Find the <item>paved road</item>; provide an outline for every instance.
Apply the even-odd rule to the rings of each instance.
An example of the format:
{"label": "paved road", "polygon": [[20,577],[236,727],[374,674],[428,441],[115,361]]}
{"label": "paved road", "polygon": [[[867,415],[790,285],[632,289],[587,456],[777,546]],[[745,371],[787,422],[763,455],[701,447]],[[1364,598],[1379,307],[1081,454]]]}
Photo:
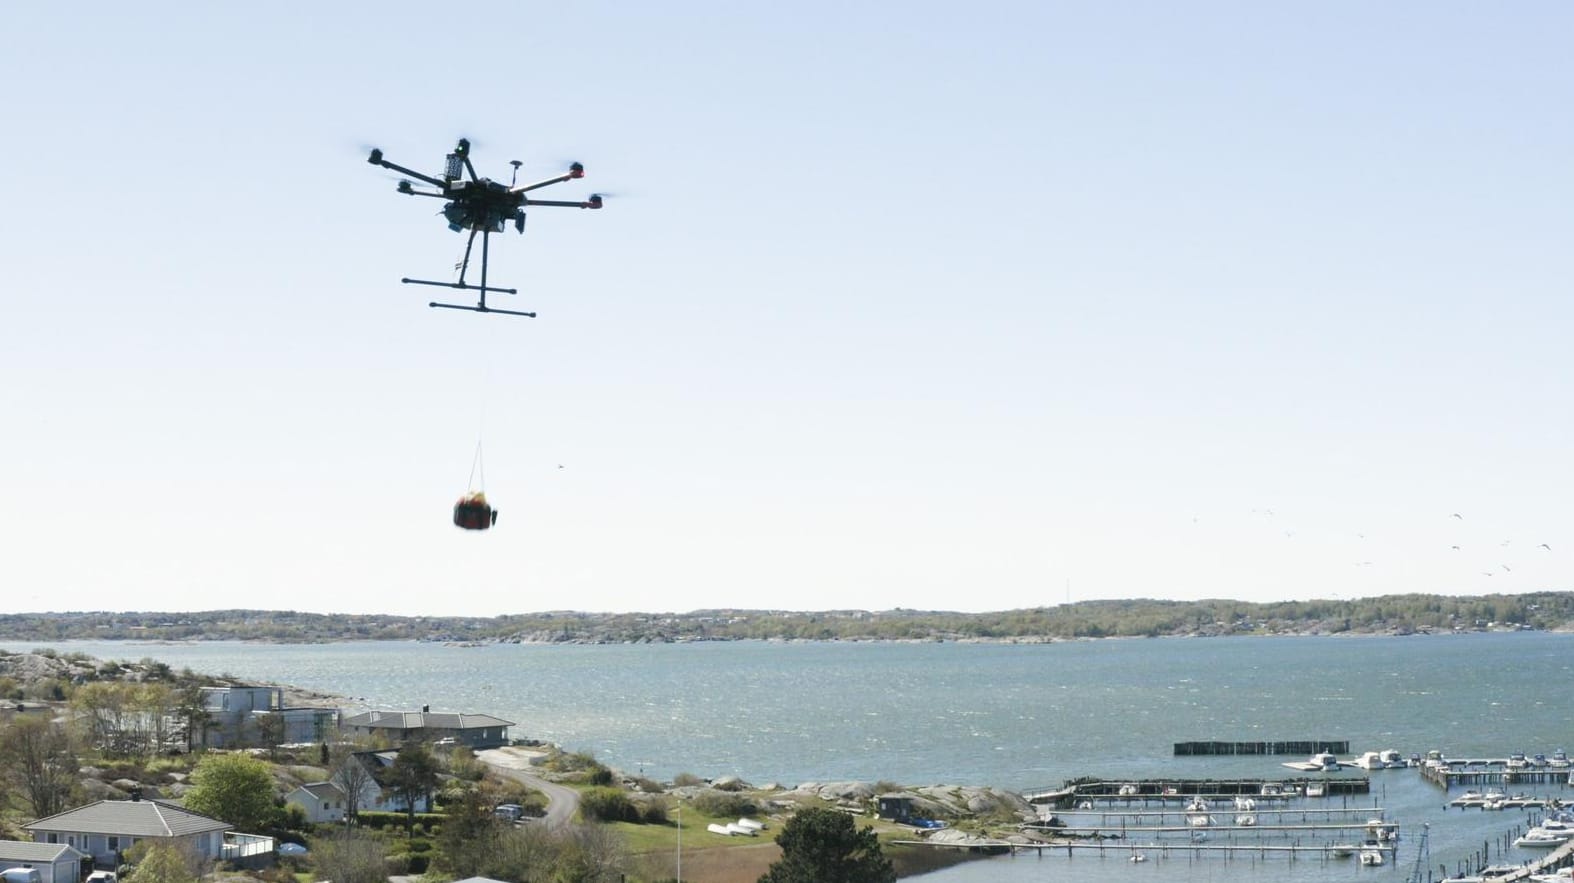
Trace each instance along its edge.
{"label": "paved road", "polygon": [[547,810],[542,823],[551,829],[558,829],[571,822],[579,806],[579,794],[571,788],[547,781],[530,773],[530,758],[537,753],[513,748],[499,748],[476,752],[476,757],[500,774],[544,793],[548,801]]}

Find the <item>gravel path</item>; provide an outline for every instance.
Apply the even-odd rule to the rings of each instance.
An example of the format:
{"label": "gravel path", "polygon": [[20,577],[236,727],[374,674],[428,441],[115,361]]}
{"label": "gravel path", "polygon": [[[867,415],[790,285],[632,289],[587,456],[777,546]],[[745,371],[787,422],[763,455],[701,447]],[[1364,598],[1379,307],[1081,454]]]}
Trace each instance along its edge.
{"label": "gravel path", "polygon": [[548,803],[543,822],[549,829],[558,829],[571,822],[579,806],[579,794],[575,790],[543,779],[529,772],[532,758],[544,756],[544,752],[510,747],[476,751],[476,758],[490,766],[500,774],[540,791],[546,795]]}

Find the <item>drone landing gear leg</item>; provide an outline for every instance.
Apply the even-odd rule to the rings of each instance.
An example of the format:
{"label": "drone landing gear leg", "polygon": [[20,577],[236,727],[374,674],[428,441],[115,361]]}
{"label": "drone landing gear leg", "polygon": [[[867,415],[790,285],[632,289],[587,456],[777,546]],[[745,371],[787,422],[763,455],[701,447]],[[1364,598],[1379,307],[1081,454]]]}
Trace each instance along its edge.
{"label": "drone landing gear leg", "polygon": [[490,291],[511,294],[517,294],[517,289],[492,287],[487,286],[487,275],[489,240],[490,230],[482,230],[483,248],[480,286],[470,285],[464,281],[475,236],[477,231],[472,229],[460,267],[459,281],[455,283],[448,283],[407,278],[400,280],[406,284],[416,284],[467,290],[476,290],[480,292],[480,300],[476,306],[468,306],[433,302],[429,303],[429,307],[464,310],[484,313],[491,312],[535,318],[536,314],[532,312],[513,311],[488,307],[486,303],[486,292]]}

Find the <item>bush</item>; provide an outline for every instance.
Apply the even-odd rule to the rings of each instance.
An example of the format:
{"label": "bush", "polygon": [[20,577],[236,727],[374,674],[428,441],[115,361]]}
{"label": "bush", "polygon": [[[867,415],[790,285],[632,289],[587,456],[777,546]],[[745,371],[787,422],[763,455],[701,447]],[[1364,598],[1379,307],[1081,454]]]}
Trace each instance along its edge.
{"label": "bush", "polygon": [[613,781],[613,776],[611,770],[604,766],[598,766],[590,772],[588,780],[591,785],[599,787],[610,786]]}
{"label": "bush", "polygon": [[700,813],[714,817],[722,818],[746,816],[758,813],[759,808],[753,798],[743,794],[712,790],[706,790],[692,797],[691,803]]}
{"label": "bush", "polygon": [[705,784],[704,780],[694,774],[686,772],[678,773],[674,778],[673,783],[675,787],[687,787],[701,785]]}
{"label": "bush", "polygon": [[640,823],[651,825],[664,825],[668,823],[669,819],[667,804],[663,801],[652,801],[640,807]]}
{"label": "bush", "polygon": [[615,788],[598,787],[587,790],[581,797],[581,811],[587,820],[607,822],[640,822],[640,812],[625,793]]}

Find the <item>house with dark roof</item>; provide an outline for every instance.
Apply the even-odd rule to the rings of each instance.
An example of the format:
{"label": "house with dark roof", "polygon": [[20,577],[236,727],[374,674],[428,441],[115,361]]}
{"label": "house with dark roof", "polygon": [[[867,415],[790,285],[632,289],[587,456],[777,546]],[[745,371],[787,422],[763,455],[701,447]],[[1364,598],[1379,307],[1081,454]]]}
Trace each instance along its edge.
{"label": "house with dark roof", "polygon": [[437,744],[446,742],[480,749],[508,745],[507,729],[514,723],[486,714],[430,712],[429,707],[425,707],[419,712],[372,711],[342,718],[341,729],[353,737],[384,737],[390,745],[414,740]]}
{"label": "house with dark roof", "polygon": [[92,857],[95,866],[113,869],[119,865],[124,852],[137,842],[152,840],[183,846],[205,860],[242,862],[255,857],[272,857],[273,838],[232,832],[231,824],[162,801],[134,799],[127,800],[102,800],[34,821],[21,827],[39,844],[66,844]]}
{"label": "house with dark roof", "polygon": [[15,868],[32,868],[39,872],[41,883],[76,883],[82,876],[84,863],[90,858],[86,853],[67,844],[54,844],[25,841],[0,840],[0,871]]}

